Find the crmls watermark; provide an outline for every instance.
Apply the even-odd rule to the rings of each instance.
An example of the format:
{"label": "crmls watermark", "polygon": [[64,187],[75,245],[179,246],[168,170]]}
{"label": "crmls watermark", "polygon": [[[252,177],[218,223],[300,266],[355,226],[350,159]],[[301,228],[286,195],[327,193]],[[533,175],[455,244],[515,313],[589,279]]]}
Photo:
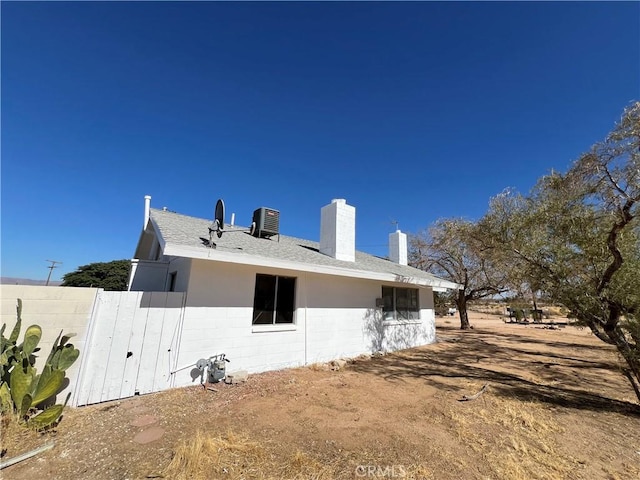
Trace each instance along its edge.
{"label": "crmls watermark", "polygon": [[389,478],[402,478],[406,477],[406,471],[402,465],[389,465],[385,466],[373,465],[358,465],[355,470],[355,475],[358,477]]}

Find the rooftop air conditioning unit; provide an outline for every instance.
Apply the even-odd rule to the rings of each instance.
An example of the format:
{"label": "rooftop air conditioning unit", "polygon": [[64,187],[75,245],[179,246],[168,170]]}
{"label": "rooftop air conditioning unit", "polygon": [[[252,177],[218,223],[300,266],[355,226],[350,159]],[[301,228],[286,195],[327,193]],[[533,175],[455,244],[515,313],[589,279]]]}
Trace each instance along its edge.
{"label": "rooftop air conditioning unit", "polygon": [[253,222],[255,225],[255,236],[261,238],[267,238],[279,234],[279,211],[264,207],[262,207],[255,210],[253,214]]}

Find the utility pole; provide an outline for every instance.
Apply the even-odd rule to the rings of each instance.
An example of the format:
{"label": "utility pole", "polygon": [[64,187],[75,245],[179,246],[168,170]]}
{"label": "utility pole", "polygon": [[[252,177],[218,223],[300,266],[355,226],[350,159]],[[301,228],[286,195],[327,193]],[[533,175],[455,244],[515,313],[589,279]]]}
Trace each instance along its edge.
{"label": "utility pole", "polygon": [[46,260],[47,262],[51,262],[51,265],[47,267],[49,269],[49,273],[47,278],[45,286],[48,286],[52,273],[53,269],[58,267],[55,265],[57,264],[61,264],[64,262],[50,260]]}

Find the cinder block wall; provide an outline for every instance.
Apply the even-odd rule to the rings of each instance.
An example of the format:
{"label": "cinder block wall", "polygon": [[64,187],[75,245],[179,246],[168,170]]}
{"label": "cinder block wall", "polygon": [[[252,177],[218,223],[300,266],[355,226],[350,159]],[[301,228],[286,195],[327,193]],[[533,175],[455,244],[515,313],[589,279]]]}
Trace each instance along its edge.
{"label": "cinder block wall", "polygon": [[61,287],[49,286],[6,285],[0,285],[0,319],[2,323],[6,323],[5,337],[9,336],[16,322],[16,309],[17,299],[21,298],[23,302],[21,335],[19,341],[21,342],[26,328],[31,325],[36,324],[42,328],[43,334],[39,346],[41,350],[37,353],[38,359],[36,363],[39,373],[51,349],[53,342],[62,329],[66,333],[78,334],[70,340],[80,351],[80,357],[67,372],[67,377],[70,382],[69,387],[62,391],[58,397],[58,401],[63,401],[68,391],[73,391],[78,375],[86,340],[87,331],[98,289],[94,288]]}

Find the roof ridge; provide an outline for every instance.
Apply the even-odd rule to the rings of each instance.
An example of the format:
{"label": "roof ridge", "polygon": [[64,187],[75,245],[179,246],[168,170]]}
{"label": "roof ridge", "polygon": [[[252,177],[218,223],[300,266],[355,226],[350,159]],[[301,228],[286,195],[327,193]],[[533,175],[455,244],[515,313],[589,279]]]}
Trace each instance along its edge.
{"label": "roof ridge", "polygon": [[[209,220],[204,218],[185,214],[170,210],[166,209],[160,209],[152,207],[151,206],[150,211],[151,212],[158,212],[164,214],[171,214],[189,218],[200,220]],[[213,222],[213,219],[210,221]]]}

